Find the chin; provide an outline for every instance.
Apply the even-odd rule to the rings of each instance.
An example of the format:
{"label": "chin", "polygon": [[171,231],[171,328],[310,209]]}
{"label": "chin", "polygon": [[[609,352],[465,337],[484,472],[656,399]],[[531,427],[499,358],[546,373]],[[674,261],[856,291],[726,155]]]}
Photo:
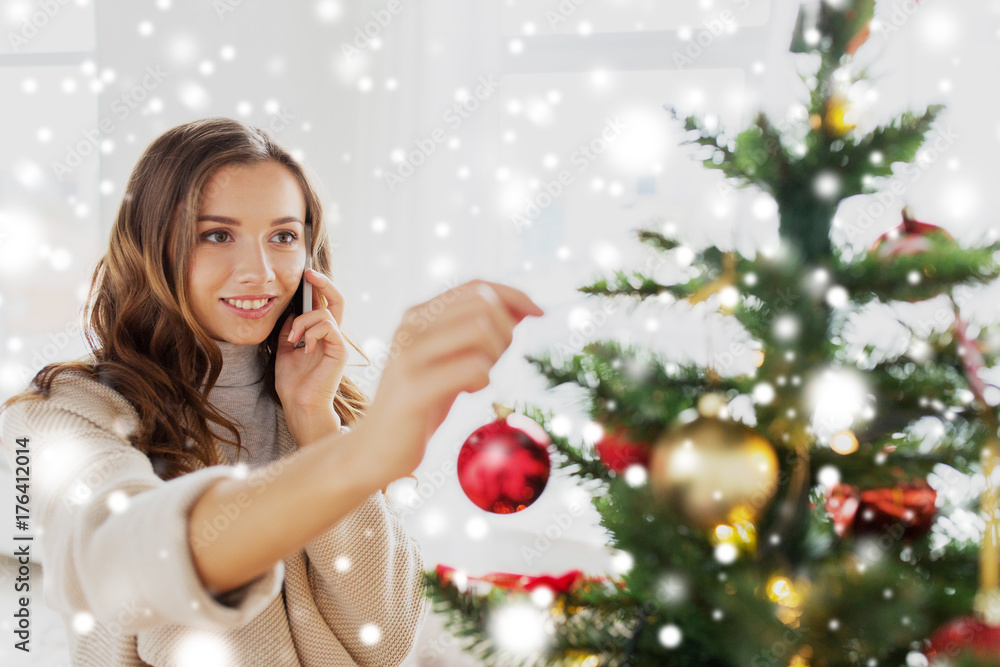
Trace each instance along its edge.
{"label": "chin", "polygon": [[225,339],[231,342],[240,345],[257,345],[264,342],[270,333],[270,328],[266,332],[262,332],[258,334],[249,334],[230,336]]}

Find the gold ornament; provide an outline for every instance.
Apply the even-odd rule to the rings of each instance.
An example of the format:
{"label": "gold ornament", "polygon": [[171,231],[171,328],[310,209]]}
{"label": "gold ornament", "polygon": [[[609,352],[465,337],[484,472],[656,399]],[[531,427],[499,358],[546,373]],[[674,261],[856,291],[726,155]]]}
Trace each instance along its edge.
{"label": "gold ornament", "polygon": [[973,604],[978,619],[989,626],[1000,626],[1000,541],[998,521],[998,505],[1000,505],[1000,494],[996,485],[992,483],[995,468],[1000,462],[1000,440],[992,437],[981,449],[981,459],[986,486],[980,500],[980,512],[985,514],[986,524],[979,554],[979,588]]}
{"label": "gold ornament", "polygon": [[764,593],[767,599],[776,604],[775,614],[780,621],[790,627],[800,627],[800,618],[803,612],[803,598],[809,587],[807,581],[801,578],[794,583],[786,577],[781,575],[775,575],[770,578],[765,587]]}
{"label": "gold ornament", "polygon": [[845,97],[840,94],[834,94],[827,102],[825,112],[825,117],[823,121],[823,127],[836,137],[842,137],[849,131],[855,128],[855,125],[851,124],[845,122],[845,117],[849,110],[848,102]]}
{"label": "gold ornament", "polygon": [[718,417],[727,407],[728,402],[724,394],[717,392],[709,392],[700,396],[697,403],[697,409],[699,414],[703,417]]}
{"label": "gold ornament", "polygon": [[736,275],[737,261],[735,253],[724,253],[723,260],[722,273],[718,278],[700,288],[691,295],[688,300],[690,304],[696,304],[706,300],[713,295],[722,291],[722,290],[735,284],[737,276]]}
{"label": "gold ornament", "polygon": [[755,431],[737,422],[709,417],[700,417],[689,423],[669,430],[654,444],[649,466],[650,483],[654,493],[664,499],[671,499],[690,521],[707,530],[713,530],[720,524],[734,525],[739,521],[754,521],[770,502],[776,489],[778,477],[778,461],[772,445]]}

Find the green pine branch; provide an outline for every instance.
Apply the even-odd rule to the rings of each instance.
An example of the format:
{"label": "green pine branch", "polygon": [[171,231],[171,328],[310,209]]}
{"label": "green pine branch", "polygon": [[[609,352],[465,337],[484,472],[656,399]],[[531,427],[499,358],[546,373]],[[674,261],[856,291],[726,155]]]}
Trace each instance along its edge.
{"label": "green pine branch", "polygon": [[[851,40],[870,23],[874,15],[875,0],[856,0],[843,3],[841,10],[826,2],[819,2],[800,8],[790,46],[791,53],[819,53],[829,66],[834,67],[840,63]],[[812,9],[818,10],[814,26],[807,21]],[[809,39],[812,28],[818,31],[818,41]]]}
{"label": "green pine branch", "polygon": [[[724,134],[707,128],[698,117],[691,115],[682,119],[689,136],[681,144],[695,144],[709,149],[709,156],[701,160],[707,168],[720,170],[729,178],[735,179],[740,187],[756,185],[775,194],[782,179],[788,172],[790,160],[781,144],[780,136],[763,113],[759,113],[752,126],[739,133],[735,138],[734,147],[730,148]],[[674,107],[664,106],[674,119],[680,120],[679,115]]]}
{"label": "green pine branch", "polygon": [[[843,153],[856,168],[857,173],[862,176],[867,174],[880,177],[892,176],[892,165],[899,163],[911,163],[924,143],[933,123],[943,110],[943,105],[930,105],[923,114],[919,115],[906,111],[886,125],[880,126],[844,147]],[[859,185],[851,188],[845,196],[873,192],[875,188],[863,186],[858,178]]]}
{"label": "green pine branch", "polygon": [[669,286],[660,284],[652,278],[644,275],[638,271],[634,271],[630,275],[621,270],[616,270],[612,280],[600,278],[587,285],[577,288],[580,293],[605,296],[629,296],[641,299],[658,296],[663,293],[668,293],[676,299],[684,299],[688,291],[681,287],[674,285]]}
{"label": "green pine branch", "polygon": [[681,245],[679,241],[668,237],[661,233],[650,229],[638,229],[634,231],[639,241],[648,244],[657,250],[665,252],[676,248]]}
{"label": "green pine branch", "polygon": [[997,279],[1000,275],[1000,267],[996,260],[996,254],[1000,249],[1000,243],[992,246],[966,249],[951,241],[942,239],[940,235],[930,235],[931,248],[919,254],[886,258],[880,257],[877,252],[869,252],[857,261],[850,263],[838,262],[834,267],[836,283],[847,289],[856,303],[863,304],[875,299],[885,302],[894,301],[921,301],[947,293],[956,285],[981,285]]}
{"label": "green pine branch", "polygon": [[753,379],[739,377],[713,378],[703,368],[693,365],[673,365],[668,369],[667,364],[654,356],[645,361],[637,350],[610,340],[591,342],[584,346],[582,354],[576,354],[556,365],[549,351],[525,357],[547,381],[550,388],[566,383],[576,384],[591,393],[590,417],[601,424],[624,427],[634,442],[650,442],[669,425],[674,423],[680,413],[695,406],[699,397],[710,391],[725,392],[729,398],[752,390]]}

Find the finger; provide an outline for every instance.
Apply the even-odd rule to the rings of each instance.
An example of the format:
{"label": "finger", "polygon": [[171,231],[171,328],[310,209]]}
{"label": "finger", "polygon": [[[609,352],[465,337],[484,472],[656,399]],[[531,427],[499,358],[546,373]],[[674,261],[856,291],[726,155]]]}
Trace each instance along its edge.
{"label": "finger", "polygon": [[331,319],[324,319],[323,321],[311,327],[306,331],[304,336],[306,353],[310,353],[318,347],[319,341],[324,340],[333,344],[339,345],[343,343],[343,337],[335,322]]}
{"label": "finger", "polygon": [[[487,281],[473,281],[474,288],[486,298],[490,298],[488,294],[491,289],[506,308],[518,322],[527,315],[540,316],[545,313],[527,294],[520,290],[503,284]],[[489,289],[483,289],[484,285]]]}
{"label": "finger", "polygon": [[297,343],[303,333],[311,327],[324,320],[333,320],[332,314],[325,308],[312,311],[299,315],[294,318],[290,333],[290,342]]}
{"label": "finger", "polygon": [[489,357],[491,367],[502,355],[509,345],[486,315],[476,315],[475,317],[458,320],[455,324],[444,331],[437,331],[432,335],[428,335],[414,341],[415,354],[418,358],[418,363],[432,366],[440,363],[443,359],[477,350]]}
{"label": "finger", "polygon": [[509,346],[513,338],[513,329],[520,320],[515,318],[499,299],[495,291],[489,285],[483,284],[476,287],[476,299],[471,299],[469,303],[470,307],[482,309],[491,319],[496,329],[503,337],[505,341],[505,347]]}
{"label": "finger", "polygon": [[489,373],[491,366],[488,359],[481,353],[470,353],[450,358],[438,365],[428,368],[420,373],[420,390],[417,401],[412,406],[416,415],[426,416],[428,427],[427,434],[428,438],[445,419],[459,393],[463,391],[471,393],[481,390],[489,385]]}
{"label": "finger", "polygon": [[[440,336],[442,330],[452,329],[457,326],[458,321],[473,319],[477,317],[485,317],[492,322],[493,329],[503,340],[503,348],[509,346],[513,338],[513,330],[518,322],[498,298],[489,286],[483,284],[471,289],[441,294],[438,298],[416,307],[403,321],[415,335],[423,335],[429,337]],[[437,299],[443,301],[447,307],[440,308]]]}
{"label": "finger", "polygon": [[441,326],[455,326],[450,323],[451,318],[458,320],[464,320],[485,319],[502,341],[503,349],[507,348],[513,340],[513,330],[518,323],[507,309],[496,297],[495,293],[486,285],[481,285],[482,289],[477,289],[473,291],[466,291],[466,298],[454,306],[447,314],[449,323]]}
{"label": "finger", "polygon": [[440,425],[458,394],[463,391],[470,393],[483,389],[489,385],[489,374],[491,365],[484,355],[472,352],[450,358],[439,365],[430,369],[421,376],[422,390],[428,400],[428,405],[432,408],[443,408],[439,422],[435,426]]}
{"label": "finger", "polygon": [[278,347],[281,348],[287,346],[293,346],[292,342],[288,341],[288,337],[292,329],[293,317],[290,312],[285,318],[279,331],[278,338]]}
{"label": "finger", "polygon": [[[317,272],[313,269],[308,269],[305,275],[306,279],[318,289],[313,289],[313,309],[316,310],[325,308],[330,311],[339,327],[342,322],[345,300],[343,295],[330,278],[321,273]],[[321,294],[326,300],[326,305],[322,304]]]}

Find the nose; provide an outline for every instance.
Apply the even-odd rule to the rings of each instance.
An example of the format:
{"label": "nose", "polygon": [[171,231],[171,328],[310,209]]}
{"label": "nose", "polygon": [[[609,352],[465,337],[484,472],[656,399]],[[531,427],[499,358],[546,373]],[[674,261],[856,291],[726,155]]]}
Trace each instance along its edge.
{"label": "nose", "polygon": [[244,247],[238,258],[235,277],[239,283],[250,285],[261,285],[272,282],[276,275],[266,247],[259,243],[250,243]]}

